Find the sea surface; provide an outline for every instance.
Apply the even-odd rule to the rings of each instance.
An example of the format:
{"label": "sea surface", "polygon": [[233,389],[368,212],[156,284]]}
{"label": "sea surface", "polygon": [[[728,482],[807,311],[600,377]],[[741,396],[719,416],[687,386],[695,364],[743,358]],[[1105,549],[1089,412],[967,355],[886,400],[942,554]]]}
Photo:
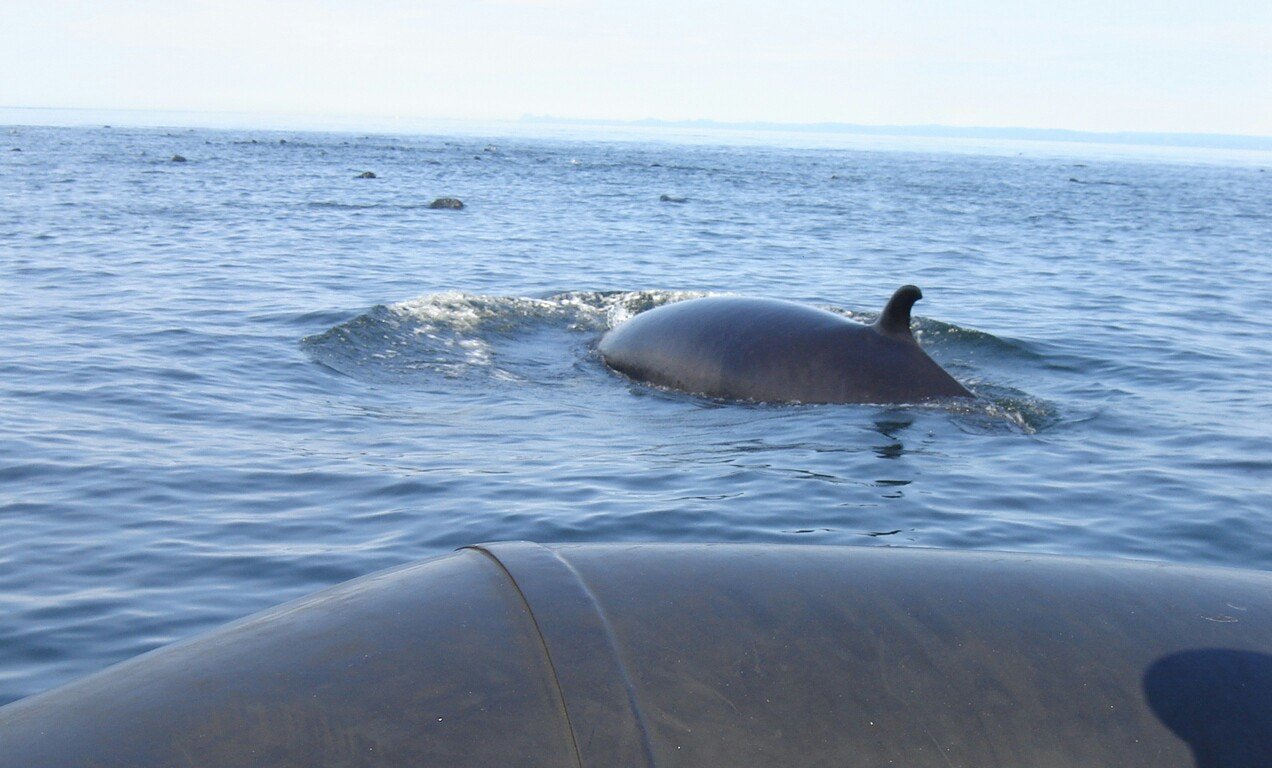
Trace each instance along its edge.
{"label": "sea surface", "polygon": [[[736,541],[1020,551],[1272,569],[1272,159],[1267,152],[1148,151],[1106,146],[700,135],[374,134],[243,129],[96,127],[2,127],[0,135],[0,703],[46,689],[130,656],[343,580],[480,541]],[[868,323],[902,283],[923,288],[914,327],[927,352],[978,395],[976,402],[900,406],[727,403],[638,385],[606,369],[594,350],[605,329],[644,309],[698,295],[734,293],[804,301]],[[429,208],[442,195],[462,199],[462,211]]]}

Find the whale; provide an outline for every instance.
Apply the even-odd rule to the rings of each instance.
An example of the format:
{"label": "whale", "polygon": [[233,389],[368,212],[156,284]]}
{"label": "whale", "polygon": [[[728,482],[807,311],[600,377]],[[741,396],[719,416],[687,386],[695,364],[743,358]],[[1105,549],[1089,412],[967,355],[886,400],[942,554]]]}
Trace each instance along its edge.
{"label": "whale", "polygon": [[915,403],[948,398],[970,398],[975,396],[927,355],[911,332],[911,308],[923,296],[919,287],[906,284],[895,291],[875,323],[866,325],[816,307],[778,299],[734,296],[714,296],[666,304],[638,314],[607,332],[597,346],[604,364],[638,382],[696,395],[735,401],[823,404],[836,403],[875,404]]}

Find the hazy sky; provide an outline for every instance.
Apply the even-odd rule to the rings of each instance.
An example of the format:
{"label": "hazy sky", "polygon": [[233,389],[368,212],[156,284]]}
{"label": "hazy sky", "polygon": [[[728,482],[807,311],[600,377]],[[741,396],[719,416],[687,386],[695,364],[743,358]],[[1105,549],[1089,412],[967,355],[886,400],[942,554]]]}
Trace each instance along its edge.
{"label": "hazy sky", "polygon": [[0,106],[156,109],[438,118],[516,118],[527,113],[583,118],[910,124],[1225,133],[1272,135],[1272,0],[1012,0],[778,0],[771,2],[684,0],[444,0],[4,0],[0,17]]}

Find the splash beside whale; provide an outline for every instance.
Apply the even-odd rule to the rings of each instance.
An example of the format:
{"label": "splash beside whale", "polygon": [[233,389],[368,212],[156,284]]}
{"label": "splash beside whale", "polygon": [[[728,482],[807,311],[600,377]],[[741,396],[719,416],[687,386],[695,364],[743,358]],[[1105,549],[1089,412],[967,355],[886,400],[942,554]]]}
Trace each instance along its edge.
{"label": "splash beside whale", "polygon": [[690,393],[732,400],[767,402],[895,404],[920,402],[946,398],[971,398],[975,395],[952,377],[924,352],[910,331],[910,309],[923,295],[917,286],[905,285],[896,291],[874,325],[859,324],[831,312],[788,301],[740,297],[711,297],[668,304],[639,314],[605,334],[598,347],[605,364],[637,381]]}

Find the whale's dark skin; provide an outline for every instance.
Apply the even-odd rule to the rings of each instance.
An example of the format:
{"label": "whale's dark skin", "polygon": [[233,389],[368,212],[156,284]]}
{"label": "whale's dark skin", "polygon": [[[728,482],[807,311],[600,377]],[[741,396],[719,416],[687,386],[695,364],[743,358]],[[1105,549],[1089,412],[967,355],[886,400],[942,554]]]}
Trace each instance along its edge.
{"label": "whale's dark skin", "polygon": [[734,400],[768,402],[894,404],[974,396],[921,350],[910,329],[911,306],[923,296],[917,286],[907,285],[897,289],[875,324],[863,325],[827,311],[787,301],[739,297],[709,297],[664,305],[637,315],[605,334],[598,347],[605,364],[637,381],[699,395]]}

